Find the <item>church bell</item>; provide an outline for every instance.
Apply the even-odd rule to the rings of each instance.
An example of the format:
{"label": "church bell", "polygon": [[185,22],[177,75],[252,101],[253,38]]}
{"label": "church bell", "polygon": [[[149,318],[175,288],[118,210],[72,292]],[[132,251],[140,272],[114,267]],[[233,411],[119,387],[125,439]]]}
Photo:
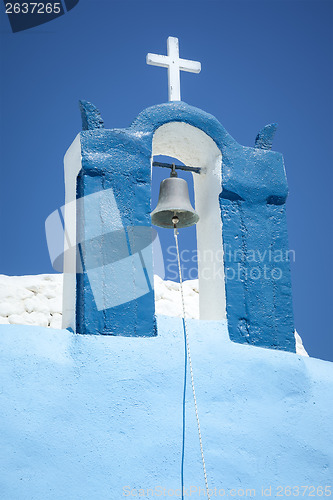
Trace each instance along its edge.
{"label": "church bell", "polygon": [[191,226],[197,223],[200,218],[192,206],[190,201],[187,182],[183,179],[178,177],[174,167],[169,178],[163,180],[160,185],[160,189],[158,203],[156,207],[151,214],[152,224],[164,228],[173,228],[175,222],[178,218],[177,228],[183,228]]}

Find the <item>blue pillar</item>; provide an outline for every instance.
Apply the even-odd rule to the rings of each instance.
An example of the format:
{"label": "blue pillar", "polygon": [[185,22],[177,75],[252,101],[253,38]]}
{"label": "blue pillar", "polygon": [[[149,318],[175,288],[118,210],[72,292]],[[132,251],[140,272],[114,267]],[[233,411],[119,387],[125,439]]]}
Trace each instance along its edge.
{"label": "blue pillar", "polygon": [[77,225],[77,238],[80,257],[83,263],[83,274],[77,274],[76,327],[77,333],[134,336],[149,336],[156,335],[152,266],[152,235],[150,217],[151,183],[150,152],[137,137],[120,130],[114,131],[96,127],[94,122],[91,126],[92,130],[82,131],[81,138],[82,168],[77,178],[77,196],[78,202]]}

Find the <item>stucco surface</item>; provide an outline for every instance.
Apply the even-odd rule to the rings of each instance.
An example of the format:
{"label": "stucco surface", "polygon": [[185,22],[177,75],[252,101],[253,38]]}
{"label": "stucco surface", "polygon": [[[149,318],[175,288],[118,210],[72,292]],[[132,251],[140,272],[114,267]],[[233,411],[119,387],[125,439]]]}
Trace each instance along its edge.
{"label": "stucco surface", "polygon": [[[64,330],[50,330],[35,326],[0,325],[1,431],[0,443],[1,496],[2,500],[89,499],[123,499],[123,487],[175,489],[179,487],[182,426],[182,393],[184,354],[183,335],[180,319],[158,316],[158,336],[142,338],[84,335],[76,335]],[[261,496],[261,487],[272,487],[271,497],[276,497],[277,486],[326,486],[331,482],[333,453],[332,426],[333,409],[329,399],[333,386],[333,367],[331,363],[290,353],[234,343],[229,340],[225,321],[210,322],[189,320],[189,332],[196,389],[209,484],[211,488],[256,488],[256,496]],[[194,409],[189,384],[188,391],[185,467],[185,486],[204,487]],[[193,492],[191,499],[200,497]]]}

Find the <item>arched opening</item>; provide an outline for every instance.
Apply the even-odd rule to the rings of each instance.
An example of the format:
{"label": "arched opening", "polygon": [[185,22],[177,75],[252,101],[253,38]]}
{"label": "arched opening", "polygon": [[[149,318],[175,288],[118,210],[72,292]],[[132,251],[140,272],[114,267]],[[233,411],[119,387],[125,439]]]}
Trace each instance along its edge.
{"label": "arched opening", "polygon": [[162,155],[177,159],[184,164],[202,169],[200,174],[193,174],[193,180],[195,208],[201,218],[196,227],[199,287],[200,291],[199,298],[200,319],[220,320],[226,317],[225,287],[223,257],[222,230],[222,223],[219,204],[219,195],[222,183],[221,172],[222,155],[214,141],[205,133],[199,129],[183,122],[170,122],[159,127],[156,131],[153,138],[153,156]]}

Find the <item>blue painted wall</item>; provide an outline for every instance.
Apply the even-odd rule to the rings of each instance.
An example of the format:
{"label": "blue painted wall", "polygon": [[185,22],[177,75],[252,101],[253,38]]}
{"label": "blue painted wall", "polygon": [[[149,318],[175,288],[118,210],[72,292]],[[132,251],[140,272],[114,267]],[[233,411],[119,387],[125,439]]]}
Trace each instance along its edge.
{"label": "blue painted wall", "polygon": [[[288,190],[282,155],[270,150],[276,126],[272,124],[259,132],[254,149],[239,145],[212,115],[181,102],[172,102],[145,109],[127,130],[106,130],[102,128],[99,112],[93,107],[83,104],[83,127],[93,129],[81,132],[82,156],[82,171],[78,179],[77,196],[90,194],[97,190],[112,188],[125,226],[150,225],[150,200],[152,140],[155,131],[163,124],[175,121],[187,123],[202,130],[214,140],[222,154],[222,182],[220,198],[221,215],[223,223],[223,242],[225,249],[226,292],[228,325],[230,337],[233,341],[295,352],[295,346],[291,286],[285,206]],[[154,298],[152,290],[138,299],[113,308],[97,312],[86,275],[78,279],[77,331],[81,333],[98,333],[126,335],[155,335]],[[109,293],[117,293],[117,282],[109,287]],[[252,273],[254,252],[256,272]],[[231,249],[232,258],[228,260],[228,253]]]}
{"label": "blue painted wall", "polygon": [[[124,488],[162,488],[177,490],[180,486],[180,470],[182,435],[182,399],[184,368],[184,343],[181,319],[158,316],[158,337],[142,338],[75,335],[67,331],[20,325],[0,325],[1,429],[0,440],[1,500],[118,499],[124,498]],[[304,358],[295,354],[237,344],[229,340],[225,322],[189,320],[188,324],[197,399],[209,487],[225,490],[225,498],[245,496],[239,489],[256,488],[256,498],[262,498],[261,488],[272,488],[269,498],[276,498],[279,486],[284,499],[284,487],[296,488],[290,498],[311,496],[326,498],[317,488],[332,485],[333,443],[332,429],[333,407],[327,398],[333,389],[333,364],[313,358]],[[186,422],[185,487],[197,487],[190,498],[207,498],[198,492],[204,485],[198,436],[190,381],[188,377]],[[297,495],[297,486],[309,486],[314,488]],[[176,494],[159,498],[181,498]]]}

